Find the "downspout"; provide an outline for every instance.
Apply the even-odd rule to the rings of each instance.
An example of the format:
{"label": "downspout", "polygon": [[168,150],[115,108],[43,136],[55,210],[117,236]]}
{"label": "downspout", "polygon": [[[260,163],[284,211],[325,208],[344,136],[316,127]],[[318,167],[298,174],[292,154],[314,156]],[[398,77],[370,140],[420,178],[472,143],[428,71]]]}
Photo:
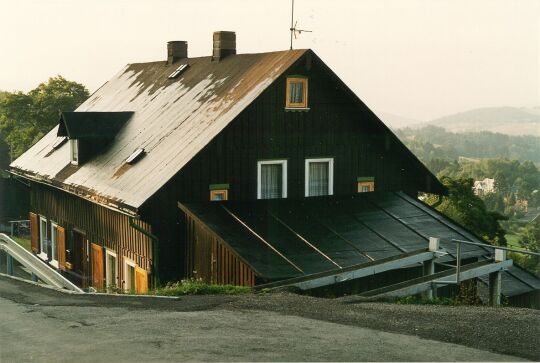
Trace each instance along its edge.
{"label": "downspout", "polygon": [[134,222],[135,218],[131,216],[128,216],[129,220],[129,225],[133,228],[138,231],[152,240],[152,250],[153,256],[151,266],[151,271],[153,275],[154,279],[154,288],[157,288],[160,282],[158,270],[156,266],[158,266],[158,260],[159,254],[157,246],[159,241],[157,236],[146,230],[141,227]]}

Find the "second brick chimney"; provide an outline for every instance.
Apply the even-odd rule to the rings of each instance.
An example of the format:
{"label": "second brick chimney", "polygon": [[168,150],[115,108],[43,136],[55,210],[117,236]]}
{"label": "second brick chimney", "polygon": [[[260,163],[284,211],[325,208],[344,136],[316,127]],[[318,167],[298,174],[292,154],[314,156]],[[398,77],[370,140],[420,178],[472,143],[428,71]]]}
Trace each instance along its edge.
{"label": "second brick chimney", "polygon": [[229,31],[217,31],[213,33],[213,44],[212,61],[218,61],[230,55],[236,55],[236,37],[235,32]]}

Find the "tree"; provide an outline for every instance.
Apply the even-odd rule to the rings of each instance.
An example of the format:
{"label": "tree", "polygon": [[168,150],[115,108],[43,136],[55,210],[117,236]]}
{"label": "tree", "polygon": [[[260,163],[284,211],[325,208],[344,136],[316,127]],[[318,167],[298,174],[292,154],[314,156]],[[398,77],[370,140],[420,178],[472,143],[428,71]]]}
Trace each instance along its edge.
{"label": "tree", "polygon": [[507,219],[506,217],[497,212],[489,212],[481,199],[473,193],[473,179],[459,178],[461,179],[453,179],[445,176],[441,180],[442,184],[448,189],[449,193],[436,208],[445,215],[492,243],[498,245],[506,246],[505,232],[498,221]]}
{"label": "tree", "polygon": [[59,119],[59,111],[73,111],[88,98],[89,93],[84,85],[67,80],[60,76],[49,78],[46,83],[42,83],[36,88],[26,94],[22,92],[2,92],[0,99],[0,136],[11,146],[14,158],[18,156],[26,150],[57,124]]}

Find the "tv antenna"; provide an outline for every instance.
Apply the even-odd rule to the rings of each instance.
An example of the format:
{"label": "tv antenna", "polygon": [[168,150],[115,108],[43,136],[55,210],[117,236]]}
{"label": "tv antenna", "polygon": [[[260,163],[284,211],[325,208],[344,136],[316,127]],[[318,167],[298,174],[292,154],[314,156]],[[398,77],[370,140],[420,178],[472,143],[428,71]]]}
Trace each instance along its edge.
{"label": "tv antenna", "polygon": [[297,35],[299,35],[303,32],[312,32],[311,30],[299,29],[297,27],[297,21],[294,21],[294,0],[292,0],[291,18],[291,22],[290,33],[291,31],[290,38],[290,50],[294,49],[293,48],[293,36],[295,40],[296,38],[297,40]]}

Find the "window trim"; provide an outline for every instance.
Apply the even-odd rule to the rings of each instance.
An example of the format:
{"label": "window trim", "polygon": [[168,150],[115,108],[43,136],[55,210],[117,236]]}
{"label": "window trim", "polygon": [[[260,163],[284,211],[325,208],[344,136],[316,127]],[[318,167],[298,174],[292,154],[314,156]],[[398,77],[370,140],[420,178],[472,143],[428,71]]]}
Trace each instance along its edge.
{"label": "window trim", "polygon": [[368,187],[368,190],[366,192],[373,192],[375,188],[375,184],[374,181],[358,181],[357,184],[357,192],[360,193],[364,193],[364,191],[361,190],[361,188],[366,187]]}
{"label": "window trim", "polygon": [[[212,189],[214,190],[210,190],[210,201],[224,201],[228,200],[228,189]],[[213,199],[214,196],[219,194],[224,194],[224,198],[222,199]]]}
{"label": "window trim", "polygon": [[[286,80],[286,98],[285,109],[301,109],[308,110],[308,78],[303,76],[288,76]],[[290,102],[290,83],[303,83],[303,92],[302,94],[303,102],[297,103]]]}
{"label": "window trim", "polygon": [[[80,157],[79,152],[79,144],[78,139],[70,139],[70,163],[73,165],[79,165],[79,161]],[[77,152],[77,156],[76,161],[74,157],[74,152],[75,148]]]}
{"label": "window trim", "polygon": [[117,267],[118,267],[118,255],[110,249],[106,248],[105,251],[106,256],[105,257],[105,282],[106,288],[112,287],[109,283],[109,277],[110,265],[108,257],[109,255],[114,257],[116,262],[116,286],[118,289],[118,279],[119,279]]}
{"label": "window trim", "polygon": [[261,181],[262,165],[266,165],[279,164],[282,166],[282,194],[281,198],[276,198],[279,199],[287,198],[288,193],[287,188],[288,181],[287,178],[287,159],[274,159],[272,160],[261,160],[257,162],[257,199],[262,199],[262,188]]}
{"label": "window trim", "polygon": [[[131,285],[131,280],[129,284],[128,283],[128,276],[129,278],[128,270],[128,266],[133,267],[134,271],[134,279],[135,277],[135,270],[137,266],[137,264],[132,260],[124,256],[123,258],[124,262],[124,269],[123,290],[127,292],[131,292],[133,290],[131,290],[126,286]],[[134,288],[133,291],[135,291],[136,289],[136,281],[133,281]]]}
{"label": "window trim", "polygon": [[[51,245],[51,249],[50,264],[57,268],[59,268],[58,261],[58,232],[57,230],[58,224],[52,221],[51,221],[50,225],[51,239],[50,237]],[[54,235],[56,236],[56,240],[53,244],[53,231],[54,229]],[[56,259],[54,258],[55,252],[56,250]]]}
{"label": "window trim", "polygon": [[[45,246],[45,252],[43,247],[46,243],[47,237],[47,233],[48,225],[47,220],[44,216],[39,216],[39,234],[40,242],[39,246],[40,248],[40,252],[37,256],[44,260],[48,260],[48,257],[46,249],[46,244]],[[42,222],[46,223],[45,224],[45,228],[42,228]],[[44,239],[43,237],[43,233],[45,234]]]}
{"label": "window trim", "polygon": [[310,197],[309,192],[309,164],[313,162],[326,162],[329,164],[328,171],[329,176],[328,187],[328,195],[333,195],[334,187],[334,158],[310,158],[305,160],[305,194],[304,192],[305,197]]}

